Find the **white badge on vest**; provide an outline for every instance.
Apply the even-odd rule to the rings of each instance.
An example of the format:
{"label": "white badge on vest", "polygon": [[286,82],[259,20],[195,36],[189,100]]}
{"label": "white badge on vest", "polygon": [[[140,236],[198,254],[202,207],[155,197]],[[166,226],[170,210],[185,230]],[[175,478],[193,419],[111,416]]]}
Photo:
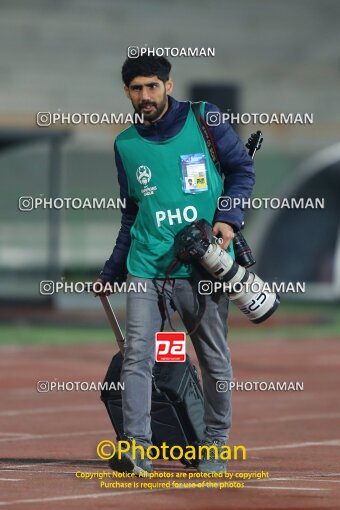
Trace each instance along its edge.
{"label": "white badge on vest", "polygon": [[185,155],[180,156],[180,161],[182,173],[183,189],[184,193],[197,193],[202,192],[208,190],[207,176],[206,159],[205,154],[201,153]]}

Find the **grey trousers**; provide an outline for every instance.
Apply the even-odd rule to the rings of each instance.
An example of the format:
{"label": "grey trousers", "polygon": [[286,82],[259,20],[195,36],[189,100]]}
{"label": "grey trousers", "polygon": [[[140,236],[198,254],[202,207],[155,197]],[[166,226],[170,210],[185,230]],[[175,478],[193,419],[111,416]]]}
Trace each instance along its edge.
{"label": "grey trousers", "polygon": [[[197,310],[201,309],[205,300],[205,308],[200,325],[191,338],[199,363],[203,380],[205,439],[227,441],[231,424],[231,391],[216,391],[222,387],[216,382],[233,380],[229,349],[226,339],[227,334],[228,298],[224,293],[201,296],[197,291],[197,282],[194,278],[171,279],[165,286],[166,305],[170,316],[177,310],[187,331],[193,330],[199,319]],[[152,384],[152,370],[155,359],[155,333],[161,331],[171,331],[165,315],[161,291],[164,280],[148,279],[128,275],[127,283],[147,282],[147,293],[128,293],[127,298],[126,346],[121,378],[124,388],[122,392],[122,403],[125,434],[133,437],[140,443],[151,444],[151,421],[150,417]]]}

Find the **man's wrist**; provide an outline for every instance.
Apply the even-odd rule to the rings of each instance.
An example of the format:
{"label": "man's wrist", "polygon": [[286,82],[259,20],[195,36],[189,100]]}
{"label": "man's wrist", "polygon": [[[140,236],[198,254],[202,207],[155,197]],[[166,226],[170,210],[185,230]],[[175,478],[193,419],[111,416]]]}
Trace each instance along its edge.
{"label": "man's wrist", "polygon": [[125,281],[126,281],[127,275],[127,274],[114,275],[110,275],[104,274],[101,272],[98,278],[99,278],[105,283],[109,282],[108,283],[112,284],[118,282],[116,283],[121,283]]}
{"label": "man's wrist", "polygon": [[226,221],[218,220],[214,222],[217,223],[223,223],[229,226],[233,231],[235,233],[239,230],[236,226]]}

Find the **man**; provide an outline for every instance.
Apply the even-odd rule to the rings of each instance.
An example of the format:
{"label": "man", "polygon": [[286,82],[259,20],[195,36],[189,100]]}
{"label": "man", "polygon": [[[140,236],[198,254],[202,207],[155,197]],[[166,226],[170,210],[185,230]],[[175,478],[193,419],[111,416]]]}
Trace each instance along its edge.
{"label": "man", "polygon": [[188,188],[192,188],[195,187],[195,186],[192,179],[188,178]]}
{"label": "man", "polygon": [[[226,295],[221,293],[203,296],[198,293],[197,274],[191,265],[178,264],[170,273],[170,279],[165,279],[174,257],[173,239],[176,234],[194,220],[204,218],[213,224],[213,234],[221,238],[221,246],[233,255],[232,240],[243,219],[243,212],[239,207],[228,211],[216,211],[218,196],[224,195],[249,198],[254,182],[253,164],[242,143],[229,124],[210,127],[224,175],[224,184],[211,158],[189,102],[178,102],[170,95],[174,85],[169,75],[171,66],[166,58],[145,56],[124,61],[122,72],[125,92],[136,112],[144,115],[144,121],[128,128],[119,135],[115,142],[115,155],[121,198],[126,200],[126,208],[122,210],[122,225],[112,254],[106,262],[100,276],[102,282],[111,282],[128,273],[128,282],[147,282],[147,293],[129,293],[127,299],[126,346],[121,378],[125,388],[122,397],[124,432],[129,441],[135,440],[137,444],[146,447],[151,444],[150,416],[155,333],[164,329],[166,322],[162,294],[169,314],[177,310],[186,328],[191,332],[197,325],[197,311],[203,299],[204,311],[201,321],[191,337],[201,369],[204,395],[205,444],[222,446],[227,442],[231,423],[231,392],[216,392],[216,381],[232,379],[229,347],[226,342],[227,330],[228,302]],[[114,458],[110,466],[121,471],[131,470],[152,471],[151,461],[127,458],[120,463]],[[199,471],[225,471],[226,463],[220,460],[203,458],[198,465]],[[200,191],[189,189],[187,175],[192,175],[197,171],[200,177]],[[216,106],[205,103],[205,113],[219,111]]]}

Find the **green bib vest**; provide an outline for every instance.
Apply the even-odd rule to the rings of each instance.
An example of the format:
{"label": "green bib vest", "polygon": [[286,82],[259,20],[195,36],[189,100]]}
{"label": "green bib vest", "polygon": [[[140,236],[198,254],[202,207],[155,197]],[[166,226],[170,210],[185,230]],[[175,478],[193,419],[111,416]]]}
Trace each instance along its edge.
{"label": "green bib vest", "polygon": [[[163,142],[154,142],[141,137],[134,126],[130,126],[116,138],[116,146],[121,157],[128,181],[129,196],[136,201],[139,208],[135,222],[131,229],[131,244],[127,261],[127,267],[130,274],[140,277],[153,278],[164,278],[167,270],[175,257],[173,243],[176,234],[193,221],[203,218],[212,223],[217,206],[217,199],[222,194],[223,182],[212,160],[194,115],[190,108],[184,127],[177,135]],[[183,179],[180,156],[198,154],[205,154],[206,174],[208,189],[197,193],[185,193],[183,189]],[[189,277],[192,271],[191,266],[179,263],[170,273],[171,278]],[[228,247],[228,251],[234,259],[232,243]]]}

